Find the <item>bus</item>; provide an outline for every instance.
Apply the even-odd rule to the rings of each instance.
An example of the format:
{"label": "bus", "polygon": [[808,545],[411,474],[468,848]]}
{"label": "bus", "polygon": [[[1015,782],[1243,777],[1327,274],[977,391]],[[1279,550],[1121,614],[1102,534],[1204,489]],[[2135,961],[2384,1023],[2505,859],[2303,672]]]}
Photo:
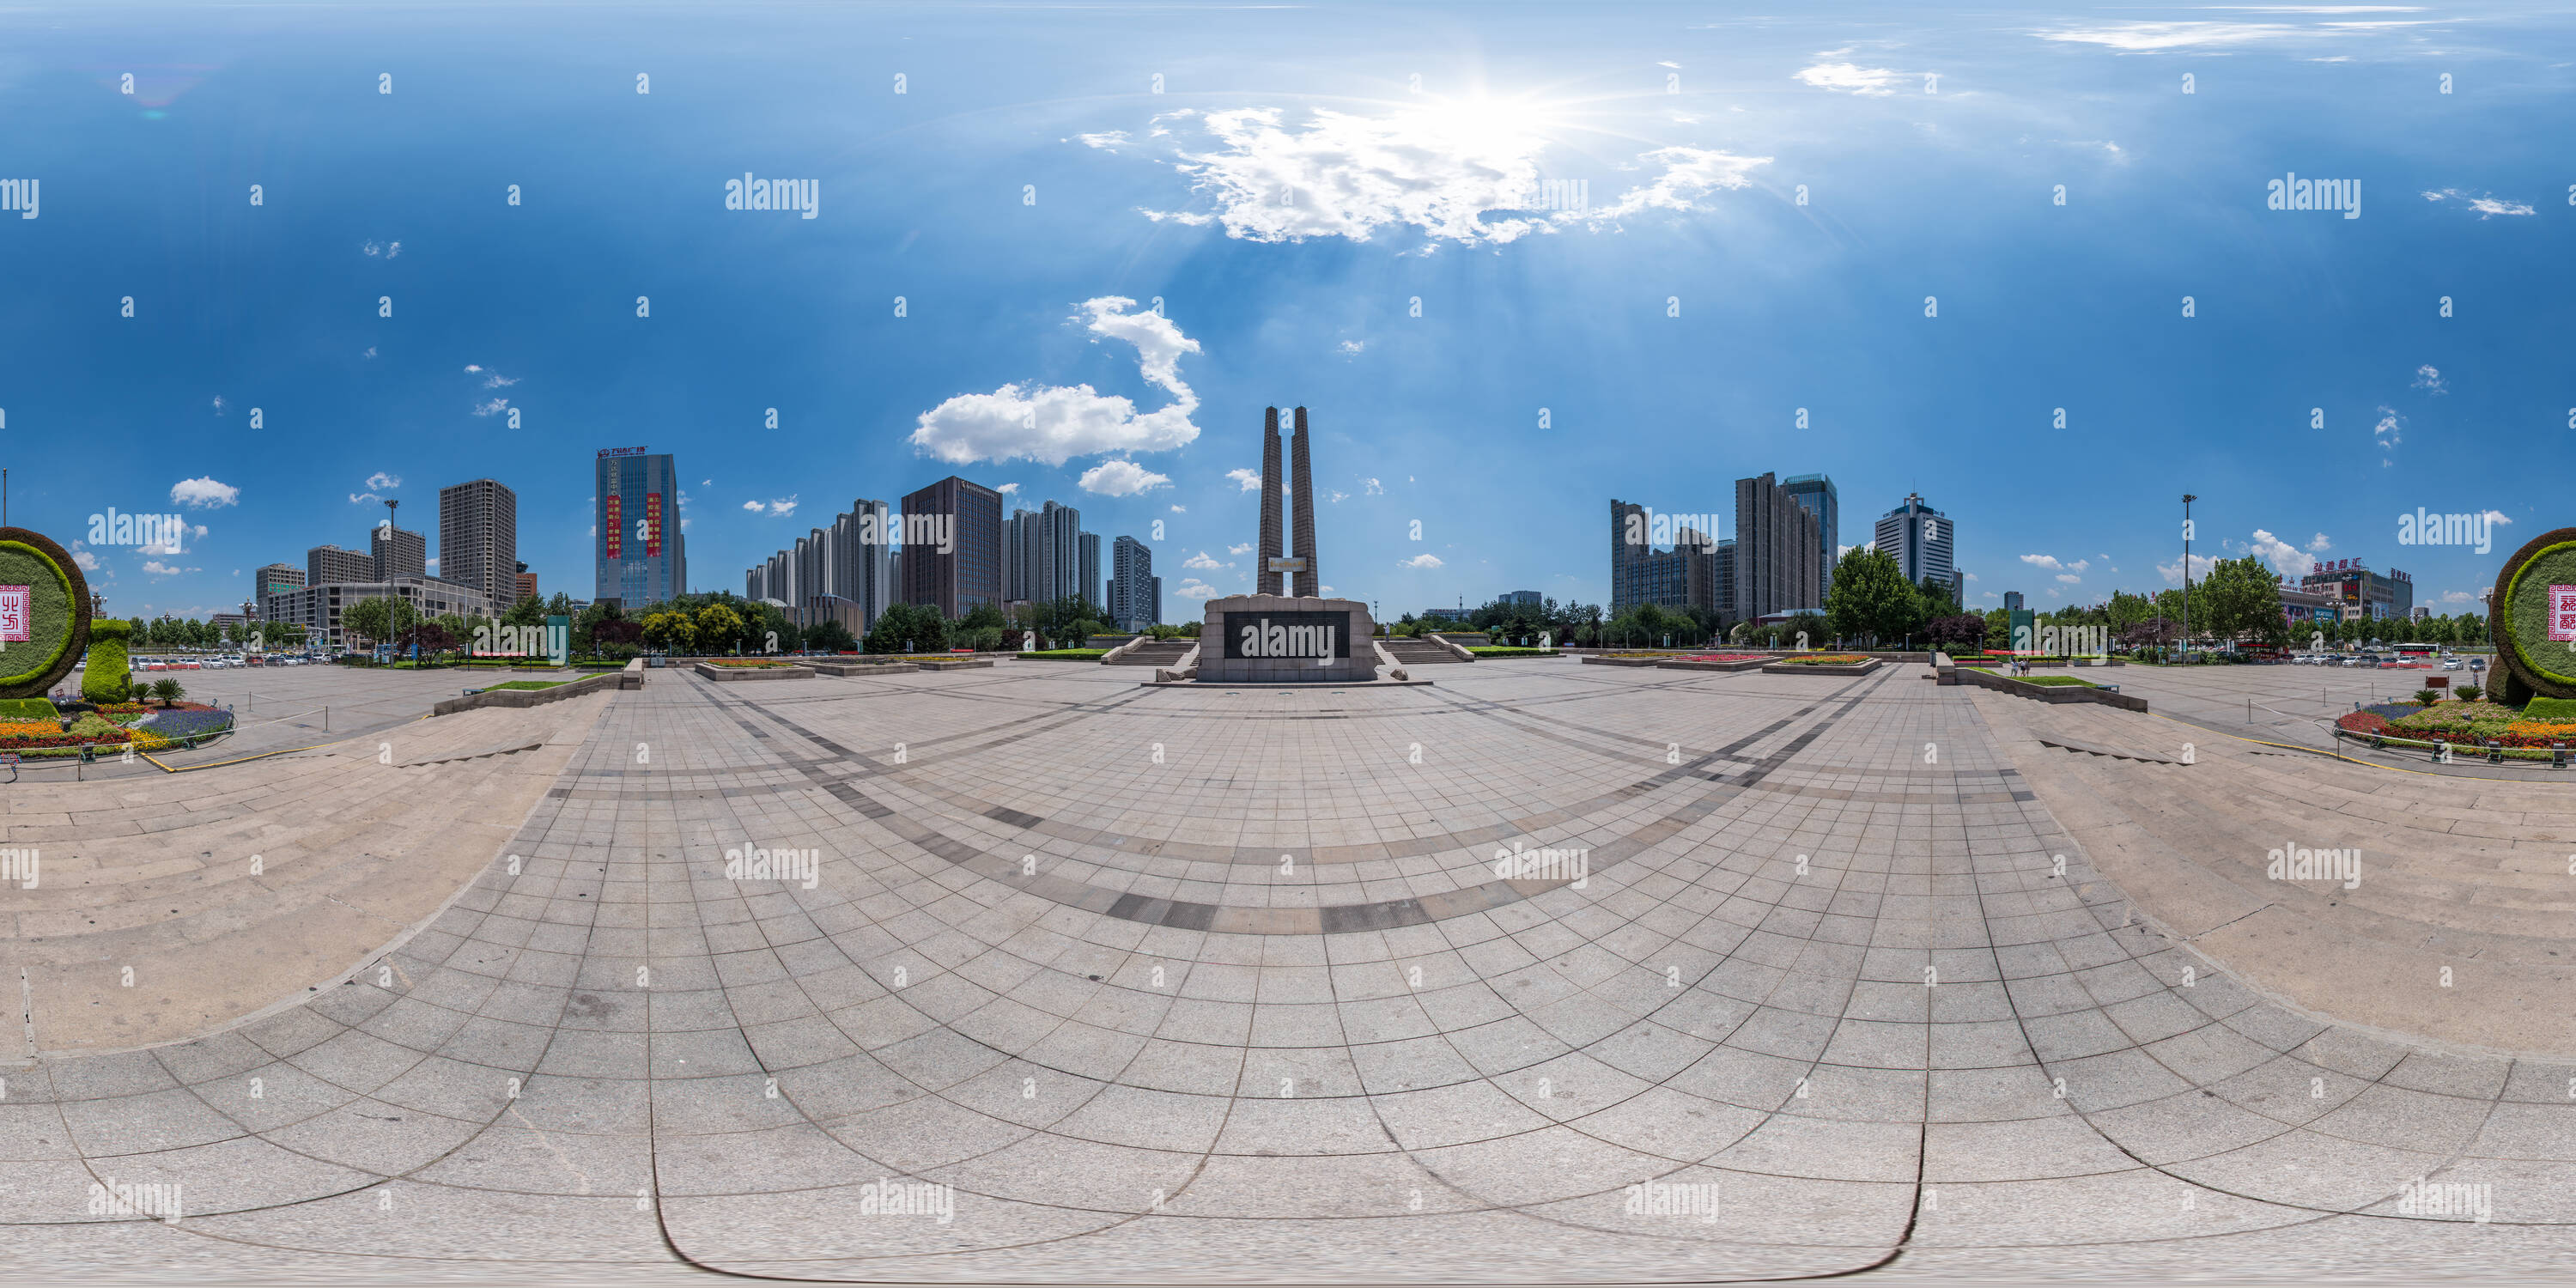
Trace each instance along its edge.
{"label": "bus", "polygon": [[2434,643],[2408,643],[2396,643],[2393,647],[2400,660],[2431,658],[2437,654],[2440,646]]}

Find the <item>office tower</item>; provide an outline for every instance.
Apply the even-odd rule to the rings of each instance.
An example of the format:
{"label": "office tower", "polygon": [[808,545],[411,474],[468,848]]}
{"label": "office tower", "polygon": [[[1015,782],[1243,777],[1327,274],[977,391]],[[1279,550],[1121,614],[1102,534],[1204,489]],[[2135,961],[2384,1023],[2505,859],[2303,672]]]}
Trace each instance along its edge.
{"label": "office tower", "polygon": [[1160,623],[1161,579],[1152,573],[1150,548],[1132,537],[1121,535],[1114,540],[1112,551],[1112,575],[1108,583],[1106,609],[1114,629],[1133,632]]}
{"label": "office tower", "polygon": [[1638,602],[1633,564],[1652,551],[1646,536],[1646,517],[1643,507],[1613,498],[1610,503],[1611,585],[1609,615],[1614,618]]}
{"label": "office tower", "polygon": [[392,526],[390,522],[381,522],[370,531],[371,575],[374,580],[389,581],[404,578],[428,577],[425,534]]}
{"label": "office tower", "polygon": [[1828,476],[1817,473],[1792,476],[1784,481],[1780,486],[1817,517],[1821,559],[1817,604],[1821,606],[1830,590],[1832,569],[1838,554],[1838,496],[1835,486]]}
{"label": "office tower", "polygon": [[306,573],[302,584],[306,586],[368,582],[376,579],[376,562],[371,555],[333,545],[323,545],[308,549]]}
{"label": "office tower", "polygon": [[518,601],[517,578],[523,570],[516,558],[516,499],[514,491],[487,476],[439,490],[440,579],[482,590],[495,602]]}
{"label": "office tower", "polygon": [[1078,594],[1086,604],[1099,605],[1101,601],[1099,576],[1100,568],[1100,548],[1098,534],[1083,532],[1076,534],[1078,550],[1077,565]]}
{"label": "office tower", "polygon": [[2023,593],[2018,591],[2004,592],[2003,599],[2004,607],[2008,610],[2020,610],[2026,605]]}
{"label": "office tower", "polygon": [[881,501],[859,499],[847,511],[835,517],[829,535],[831,570],[825,593],[851,602],[865,626],[871,626],[888,605],[896,601],[890,565],[894,533],[888,505]]}
{"label": "office tower", "polygon": [[255,609],[263,609],[270,594],[301,587],[306,583],[306,572],[286,564],[275,563],[255,569],[251,602]]}
{"label": "office tower", "polygon": [[1918,494],[1909,494],[1900,506],[1888,512],[1876,523],[1876,547],[1894,558],[1907,581],[1919,584],[1932,578],[1944,583],[1952,582],[1955,567],[1952,523],[1938,511],[1929,508]]}
{"label": "office tower", "polygon": [[[1656,517],[1644,507],[1612,499],[1612,588],[1610,612],[1612,618],[1633,607],[1649,604],[1672,609],[1707,608],[1723,617],[1732,612],[1731,598],[1721,595],[1720,551],[1732,545],[1690,524],[1677,524],[1676,516],[1662,516],[1673,544],[1668,548],[1654,544]],[[1540,600],[1540,592],[1513,592],[1534,606]],[[1714,523],[1714,515],[1684,516],[1699,522]]]}
{"label": "office tower", "polygon": [[539,579],[536,573],[522,570],[513,573],[514,589],[513,604],[526,599],[539,597]]}
{"label": "office tower", "polygon": [[1781,613],[1822,609],[1822,562],[1818,515],[1776,482],[1774,474],[1736,480],[1733,617],[1746,622]]}
{"label": "office tower", "polygon": [[1080,511],[1048,500],[1030,521],[1037,534],[1035,558],[1032,568],[1036,584],[1032,600],[1048,601],[1086,595],[1080,560]]}
{"label": "office tower", "polygon": [[1000,606],[1003,595],[1003,498],[998,491],[952,475],[903,497],[904,567],[904,603],[933,605],[952,621],[977,604]]}
{"label": "office tower", "polygon": [[1009,602],[1034,602],[1045,597],[1040,589],[1041,545],[1043,529],[1038,513],[1018,507],[1004,523],[1003,532],[1004,566],[1004,599]]}
{"label": "office tower", "polygon": [[616,601],[630,617],[650,606],[687,593],[685,538],[677,513],[679,488],[672,454],[650,454],[640,447],[601,450],[595,464],[595,601]]}

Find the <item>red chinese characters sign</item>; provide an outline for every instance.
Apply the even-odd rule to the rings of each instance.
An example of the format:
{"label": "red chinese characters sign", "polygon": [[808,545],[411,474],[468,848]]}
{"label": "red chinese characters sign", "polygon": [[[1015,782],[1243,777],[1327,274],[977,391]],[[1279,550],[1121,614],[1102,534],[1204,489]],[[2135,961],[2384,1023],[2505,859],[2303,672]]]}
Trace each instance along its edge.
{"label": "red chinese characters sign", "polygon": [[2548,621],[2547,638],[2553,641],[2576,642],[2576,586],[2554,585],[2549,588]]}
{"label": "red chinese characters sign", "polygon": [[605,498],[604,526],[605,530],[605,556],[612,560],[621,557],[622,517],[621,496],[611,494]]}
{"label": "red chinese characters sign", "polygon": [[662,552],[662,495],[657,492],[646,493],[644,536],[647,556],[659,556]]}
{"label": "red chinese characters sign", "polygon": [[0,586],[0,644],[32,641],[32,601],[31,588],[27,586]]}

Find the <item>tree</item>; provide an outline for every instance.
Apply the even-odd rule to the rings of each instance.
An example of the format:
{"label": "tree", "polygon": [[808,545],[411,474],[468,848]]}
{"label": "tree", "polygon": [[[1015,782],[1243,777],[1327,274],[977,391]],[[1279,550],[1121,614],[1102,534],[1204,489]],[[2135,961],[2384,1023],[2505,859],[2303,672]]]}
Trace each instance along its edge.
{"label": "tree", "polygon": [[153,682],[151,686],[152,695],[165,709],[185,697],[185,689],[176,678],[164,677]]}
{"label": "tree", "polygon": [[519,599],[503,614],[502,624],[519,627],[541,625],[546,615],[545,605],[534,594]]}
{"label": "tree", "polygon": [[1795,646],[1804,635],[1807,648],[1823,647],[1829,638],[1830,626],[1827,617],[1813,613],[1800,613],[1785,620],[1779,627],[1780,638]]}
{"label": "tree", "polygon": [[373,643],[390,639],[394,629],[390,602],[382,597],[368,597],[344,609],[339,620],[344,632]]}
{"label": "tree", "polygon": [[1920,592],[1906,580],[1892,555],[1870,547],[1854,547],[1836,563],[1827,605],[1827,619],[1834,634],[1845,639],[1873,637],[1884,642],[1914,634],[1921,624],[1923,607]]}
{"label": "tree", "polygon": [[1987,632],[1988,623],[1984,616],[1975,614],[1957,614],[1930,619],[1924,624],[1923,633],[1931,647],[1945,651],[1981,648]]}
{"label": "tree", "polygon": [[934,651],[946,648],[947,624],[935,605],[897,604],[890,606],[881,613],[864,641],[863,650],[870,654],[897,654],[909,651]]}
{"label": "tree", "polygon": [[2281,615],[2277,576],[2257,557],[2251,554],[2235,559],[2222,560],[2213,565],[2194,598],[2195,628],[2226,640],[2261,633],[2269,623],[2278,621]]}
{"label": "tree", "polygon": [[834,619],[827,619],[803,631],[803,643],[805,647],[833,652],[855,651],[858,647],[857,641],[844,624]]}
{"label": "tree", "polygon": [[698,609],[692,619],[698,646],[706,652],[738,646],[747,629],[747,624],[743,616],[723,603],[710,603]]}
{"label": "tree", "polygon": [[648,646],[676,654],[688,651],[696,639],[696,627],[687,613],[666,611],[648,614],[641,623],[641,637]]}
{"label": "tree", "polygon": [[977,603],[966,611],[956,623],[961,630],[978,631],[989,628],[1002,628],[1008,624],[1000,608],[990,603]]}

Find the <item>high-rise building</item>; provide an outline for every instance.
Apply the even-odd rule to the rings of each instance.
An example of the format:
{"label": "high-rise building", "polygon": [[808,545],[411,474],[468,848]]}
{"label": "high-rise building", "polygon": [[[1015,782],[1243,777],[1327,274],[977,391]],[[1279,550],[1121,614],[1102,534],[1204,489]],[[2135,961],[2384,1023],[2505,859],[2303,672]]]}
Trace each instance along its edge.
{"label": "high-rise building", "polygon": [[1516,590],[1503,593],[1497,601],[1503,604],[1536,608],[1542,605],[1542,592],[1531,590]]}
{"label": "high-rise building", "polygon": [[1133,537],[1121,535],[1114,540],[1112,555],[1112,575],[1107,585],[1106,609],[1113,629],[1134,632],[1160,623],[1161,579],[1152,573],[1151,550]]}
{"label": "high-rise building", "polygon": [[383,581],[428,577],[426,536],[419,532],[401,529],[386,521],[371,529],[370,542],[372,576],[374,580]]}
{"label": "high-rise building", "polygon": [[1736,576],[1736,543],[1734,538],[1721,538],[1711,559],[1713,604],[1721,614],[1731,616],[1734,612]]}
{"label": "high-rise building", "polygon": [[2004,592],[2003,603],[2006,610],[2020,610],[2026,605],[2023,593],[2018,591]]}
{"label": "high-rise building", "polygon": [[253,606],[263,608],[270,594],[301,587],[306,583],[306,571],[281,563],[275,563],[255,569],[253,593],[250,602]]}
{"label": "high-rise building", "polygon": [[306,572],[302,585],[308,586],[330,584],[361,583],[375,580],[376,561],[371,555],[328,544],[308,549]]}
{"label": "high-rise building", "polygon": [[1932,579],[1948,585],[1955,582],[1954,537],[1951,521],[1925,504],[1919,494],[1909,494],[1901,505],[1885,514],[1876,524],[1876,547],[1894,558],[1906,579],[1918,585]]}
{"label": "high-rise building", "polygon": [[514,491],[487,476],[439,490],[440,578],[483,591],[494,600],[516,602],[516,578],[520,570],[516,556],[516,499]]}
{"label": "high-rise building", "polygon": [[994,489],[951,475],[902,498],[904,546],[904,603],[933,605],[952,621],[977,604],[1002,605],[1004,588],[1002,495]]}
{"label": "high-rise building", "polygon": [[1080,558],[1081,531],[1079,510],[1048,499],[1034,519],[1038,534],[1035,566],[1036,592],[1030,599],[1046,601],[1085,595]]}
{"label": "high-rise building", "polygon": [[594,516],[595,601],[614,600],[631,617],[647,606],[687,593],[685,537],[678,515],[679,488],[672,454],[648,454],[642,447],[601,450],[596,458]]}
{"label": "high-rise building", "polygon": [[[1726,545],[1696,524],[1714,524],[1714,516],[1686,516],[1688,523],[1669,515],[1657,516],[1641,506],[1612,499],[1612,617],[1644,603],[1672,609],[1705,608],[1723,617],[1731,613],[1731,601],[1719,597],[1719,553]],[[1658,535],[1668,536],[1673,543],[1668,549],[1654,543]],[[1514,592],[1529,597],[1534,605],[1540,592]],[[1658,523],[1670,529],[1661,535],[1656,530]]]}
{"label": "high-rise building", "polygon": [[1083,532],[1076,534],[1078,594],[1084,603],[1096,606],[1101,605],[1100,584],[1100,544],[1098,534]]}
{"label": "high-rise building", "polygon": [[1790,476],[1780,486],[1818,519],[1821,562],[1817,604],[1821,607],[1830,591],[1833,567],[1838,557],[1838,496],[1835,486],[1828,476],[1818,473]]}
{"label": "high-rise building", "polygon": [[524,571],[518,571],[513,574],[514,590],[513,604],[526,599],[540,597],[538,573]]}
{"label": "high-rise building", "polygon": [[1046,597],[1040,591],[1041,544],[1044,530],[1039,513],[1018,507],[1004,522],[1003,546],[1004,554],[1004,600],[1014,602],[1024,601],[1033,602]]}
{"label": "high-rise building", "polygon": [[1776,482],[1771,473],[1735,481],[1734,618],[1747,622],[1775,614],[1805,610],[1822,611],[1822,544],[1817,513]]}
{"label": "high-rise building", "polygon": [[833,559],[829,593],[855,604],[864,625],[853,633],[864,633],[896,598],[891,567],[895,530],[890,507],[883,501],[858,499],[847,512],[836,516],[831,532]]}

